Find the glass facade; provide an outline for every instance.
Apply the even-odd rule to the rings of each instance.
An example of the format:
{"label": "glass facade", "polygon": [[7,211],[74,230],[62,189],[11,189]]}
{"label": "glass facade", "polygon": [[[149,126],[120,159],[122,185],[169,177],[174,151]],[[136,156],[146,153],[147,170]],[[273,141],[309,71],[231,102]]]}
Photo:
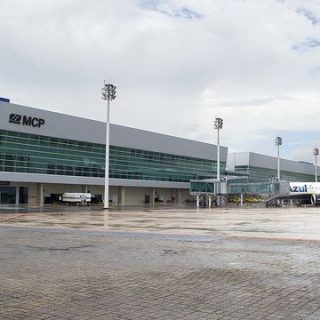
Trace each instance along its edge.
{"label": "glass facade", "polygon": [[11,187],[9,186],[3,187],[1,185],[0,190],[0,204],[15,204],[16,202],[16,187]]}
{"label": "glass facade", "polygon": [[[93,177],[104,177],[105,149],[105,145],[30,134],[0,130],[0,171],[34,173],[54,175],[78,176]],[[179,182],[188,182],[192,179],[205,179],[214,177],[216,170],[216,162],[209,160],[141,150],[112,146],[110,146],[110,178],[146,180],[174,181]],[[221,161],[221,172],[225,172],[226,163]]]}
{"label": "glass facade", "polygon": [[229,185],[228,188],[228,192],[232,194],[248,193],[255,194],[264,194],[268,193],[269,194],[274,192],[277,186],[273,183],[265,182],[260,182],[256,183],[250,182],[252,183],[234,183]]}
{"label": "glass facade", "polygon": [[[241,173],[245,173],[249,175],[249,182],[268,182],[277,177],[277,170],[257,167],[249,166],[236,166],[235,169],[236,171]],[[301,173],[284,171],[281,170],[280,173],[281,180],[289,181],[293,181],[310,182],[314,181],[314,175],[310,175]]]}

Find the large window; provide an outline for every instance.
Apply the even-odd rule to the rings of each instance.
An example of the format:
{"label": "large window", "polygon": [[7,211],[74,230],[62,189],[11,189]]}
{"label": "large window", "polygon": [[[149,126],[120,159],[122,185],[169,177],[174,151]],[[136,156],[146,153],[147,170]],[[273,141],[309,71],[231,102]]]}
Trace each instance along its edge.
{"label": "large window", "polygon": [[[277,177],[277,170],[275,169],[270,169],[258,167],[248,166],[236,166],[235,169],[238,172],[245,173],[249,174],[249,182],[268,182]],[[303,174],[303,173],[285,171],[281,170],[280,173],[281,180],[292,181],[303,181],[307,182],[310,181],[314,181],[314,175]]]}
{"label": "large window", "polygon": [[[16,172],[37,173],[55,175],[98,177],[104,177],[105,149],[104,145],[36,135],[0,130],[0,171]],[[214,177],[216,173],[216,162],[209,160],[141,150],[112,146],[110,146],[110,177],[122,179],[155,180],[188,182],[192,179],[201,179]],[[225,162],[221,162],[221,171],[225,172]]]}

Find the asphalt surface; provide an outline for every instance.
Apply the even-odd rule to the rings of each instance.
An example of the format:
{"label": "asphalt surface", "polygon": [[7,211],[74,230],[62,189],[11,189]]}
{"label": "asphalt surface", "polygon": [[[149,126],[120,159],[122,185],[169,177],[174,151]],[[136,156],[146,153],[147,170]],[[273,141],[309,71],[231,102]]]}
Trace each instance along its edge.
{"label": "asphalt surface", "polygon": [[0,214],[0,319],[162,319],[294,319],[320,320],[320,244],[318,237],[320,210],[316,208],[283,209],[262,209],[188,210],[182,209],[113,211],[109,213],[95,211],[6,213]]}

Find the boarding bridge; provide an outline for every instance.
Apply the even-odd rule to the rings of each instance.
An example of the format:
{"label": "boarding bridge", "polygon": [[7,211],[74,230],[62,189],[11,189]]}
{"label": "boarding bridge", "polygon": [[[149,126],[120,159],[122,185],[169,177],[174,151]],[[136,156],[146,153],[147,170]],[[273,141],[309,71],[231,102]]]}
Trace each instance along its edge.
{"label": "boarding bridge", "polygon": [[201,180],[191,180],[190,183],[190,187],[189,191],[191,195],[215,195],[216,188],[215,186],[215,182],[211,181]]}
{"label": "boarding bridge", "polygon": [[227,190],[227,182],[223,181],[218,181],[210,179],[211,180],[190,180],[190,187],[189,191],[191,195],[196,196],[197,207],[199,207],[202,201],[208,202],[207,206],[211,207],[212,200],[218,201],[219,206],[221,204],[221,200],[224,204],[226,202]]}
{"label": "boarding bridge", "polygon": [[226,194],[230,195],[235,194],[257,194],[267,196],[267,195],[284,194],[288,194],[290,191],[290,187],[289,182],[283,181],[279,182],[275,182],[243,183],[229,183],[222,181],[221,182],[210,180],[190,180],[190,195],[209,195]]}
{"label": "boarding bridge", "polygon": [[268,195],[285,194],[289,194],[290,192],[290,186],[289,182],[285,181],[280,181],[282,182],[275,182],[269,183],[271,182],[251,183],[233,183],[228,185],[228,194],[239,194],[243,193],[248,194],[257,194],[266,196]]}
{"label": "boarding bridge", "polygon": [[190,180],[190,194],[197,197],[197,206],[199,206],[200,197],[204,198],[208,198],[210,207],[211,205],[212,198],[216,198],[218,196],[225,197],[225,198],[229,195],[241,195],[241,199],[243,200],[243,195],[260,195],[267,200],[263,201],[263,202],[282,197],[290,193],[290,185],[288,181],[274,182],[246,183],[234,183],[222,181],[220,182],[213,180]]}

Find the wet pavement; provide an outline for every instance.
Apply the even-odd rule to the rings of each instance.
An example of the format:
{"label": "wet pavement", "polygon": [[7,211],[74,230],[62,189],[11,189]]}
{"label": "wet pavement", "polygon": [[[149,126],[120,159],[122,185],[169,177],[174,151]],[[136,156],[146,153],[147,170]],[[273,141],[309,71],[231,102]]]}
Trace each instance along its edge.
{"label": "wet pavement", "polygon": [[320,208],[240,209],[213,209],[159,208],[115,210],[106,213],[101,210],[84,208],[76,209],[48,208],[44,211],[2,211],[0,217],[0,319],[133,319],[185,320],[212,319],[261,319],[320,320],[320,244],[319,240]]}
{"label": "wet pavement", "polygon": [[209,209],[148,207],[143,209],[131,208],[114,208],[110,210],[102,210],[98,207],[86,208],[80,207],[48,207],[40,209],[28,209],[13,211],[0,211],[0,224],[5,225],[86,229],[90,230],[144,232],[158,232],[164,234],[189,234],[230,236],[235,237],[268,238],[273,239],[320,240],[320,208],[316,207],[296,208],[298,207],[276,208],[215,208]]}

